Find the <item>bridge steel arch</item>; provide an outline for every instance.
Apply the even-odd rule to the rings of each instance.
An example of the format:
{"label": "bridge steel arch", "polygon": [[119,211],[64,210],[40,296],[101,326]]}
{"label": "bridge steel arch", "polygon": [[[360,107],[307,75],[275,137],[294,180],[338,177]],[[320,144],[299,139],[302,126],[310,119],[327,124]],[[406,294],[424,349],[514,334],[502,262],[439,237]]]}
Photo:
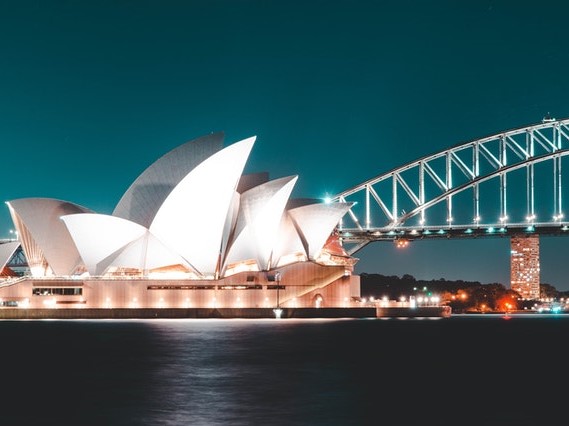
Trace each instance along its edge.
{"label": "bridge steel arch", "polygon": [[351,255],[372,241],[393,240],[410,240],[422,238],[449,238],[510,235],[527,233],[560,235],[569,232],[569,227],[563,210],[565,201],[569,196],[564,187],[564,170],[569,170],[569,165],[564,165],[569,159],[569,120],[544,119],[541,123],[502,132],[454,146],[446,150],[429,155],[389,171],[332,197],[331,202],[350,202],[354,203],[336,230]]}

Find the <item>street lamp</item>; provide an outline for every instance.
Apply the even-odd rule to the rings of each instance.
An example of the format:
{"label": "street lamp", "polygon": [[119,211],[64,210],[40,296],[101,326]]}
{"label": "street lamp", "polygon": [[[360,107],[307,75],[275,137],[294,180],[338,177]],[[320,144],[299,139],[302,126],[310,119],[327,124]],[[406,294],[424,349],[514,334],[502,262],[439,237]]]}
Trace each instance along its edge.
{"label": "street lamp", "polygon": [[276,298],[276,307],[273,311],[277,319],[280,319],[283,311],[280,307],[279,294],[280,283],[281,275],[279,271],[277,271],[274,276],[276,284],[276,291],[277,289]]}
{"label": "street lamp", "polygon": [[278,270],[275,274],[276,287],[277,291],[276,296],[276,304],[277,310],[280,306],[279,299],[279,292],[281,275],[279,271]]}

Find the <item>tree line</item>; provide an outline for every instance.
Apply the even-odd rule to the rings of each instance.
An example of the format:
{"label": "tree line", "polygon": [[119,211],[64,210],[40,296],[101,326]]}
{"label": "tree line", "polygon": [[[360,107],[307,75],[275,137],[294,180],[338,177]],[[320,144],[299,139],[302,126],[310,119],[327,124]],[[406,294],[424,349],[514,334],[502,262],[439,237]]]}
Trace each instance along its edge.
{"label": "tree line", "polygon": [[[441,303],[451,306],[454,313],[471,311],[484,312],[530,309],[537,301],[522,300],[519,294],[500,283],[491,283],[483,284],[477,281],[449,280],[442,278],[434,280],[420,280],[408,274],[397,276],[389,276],[378,274],[360,273],[360,297],[380,299],[385,297],[391,300],[400,300],[403,296],[407,301],[411,297],[427,297],[438,296]],[[544,283],[540,285],[540,298],[558,300],[569,298],[569,291],[559,291],[552,285]]]}

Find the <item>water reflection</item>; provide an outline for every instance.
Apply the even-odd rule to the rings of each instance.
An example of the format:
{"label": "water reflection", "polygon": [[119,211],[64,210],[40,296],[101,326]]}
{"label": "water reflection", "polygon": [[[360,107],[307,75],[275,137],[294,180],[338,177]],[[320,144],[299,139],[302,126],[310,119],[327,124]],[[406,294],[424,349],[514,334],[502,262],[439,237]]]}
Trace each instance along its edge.
{"label": "water reflection", "polygon": [[[565,358],[551,343],[563,341],[569,330],[569,318],[514,318],[510,321],[487,317],[465,317],[431,320],[420,319],[302,320],[214,320],[0,321],[0,336],[3,346],[0,357],[5,394],[2,400],[2,424],[46,424],[103,425],[350,425],[373,424],[397,425],[454,424],[475,401],[467,416],[486,425],[528,424],[539,417],[517,408],[520,398],[530,399],[537,405],[559,403],[562,393],[553,392],[554,379],[544,378],[539,390],[531,387],[521,371],[529,365],[563,365]],[[539,425],[548,424],[541,412]]]}

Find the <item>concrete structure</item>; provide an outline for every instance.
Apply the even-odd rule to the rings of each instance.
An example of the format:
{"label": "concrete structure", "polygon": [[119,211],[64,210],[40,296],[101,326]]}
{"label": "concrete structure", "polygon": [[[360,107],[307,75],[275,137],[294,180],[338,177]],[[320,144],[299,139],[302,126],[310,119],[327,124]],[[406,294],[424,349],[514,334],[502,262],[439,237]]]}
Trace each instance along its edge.
{"label": "concrete structure", "polygon": [[540,298],[540,266],[539,235],[521,235],[512,237],[511,238],[511,289],[519,293],[523,299],[536,300]]}
{"label": "concrete structure", "polygon": [[[189,142],[169,152],[147,168],[125,192],[111,215],[101,214],[68,201],[45,198],[25,198],[6,202],[29,266],[29,273],[23,277],[8,277],[0,281],[0,307],[32,310],[59,309],[220,309],[332,307],[356,307],[359,296],[359,277],[352,274],[356,260],[345,252],[335,232],[336,225],[353,203],[323,203],[313,200],[290,198],[298,176],[291,176],[270,180],[267,173],[242,175],[255,141],[255,136],[222,148],[223,133],[215,133]],[[18,245],[5,248],[6,256]]]}
{"label": "concrete structure", "polygon": [[180,308],[273,308],[277,306],[277,298],[281,307],[342,307],[357,306],[351,299],[359,293],[359,276],[345,275],[345,266],[326,266],[311,262],[303,262],[279,268],[280,278],[276,281],[274,272],[243,272],[217,280],[177,279],[154,279],[140,276],[64,277],[27,277],[5,280],[0,288],[0,306],[30,309],[62,308],[95,309],[131,308],[135,309]]}

